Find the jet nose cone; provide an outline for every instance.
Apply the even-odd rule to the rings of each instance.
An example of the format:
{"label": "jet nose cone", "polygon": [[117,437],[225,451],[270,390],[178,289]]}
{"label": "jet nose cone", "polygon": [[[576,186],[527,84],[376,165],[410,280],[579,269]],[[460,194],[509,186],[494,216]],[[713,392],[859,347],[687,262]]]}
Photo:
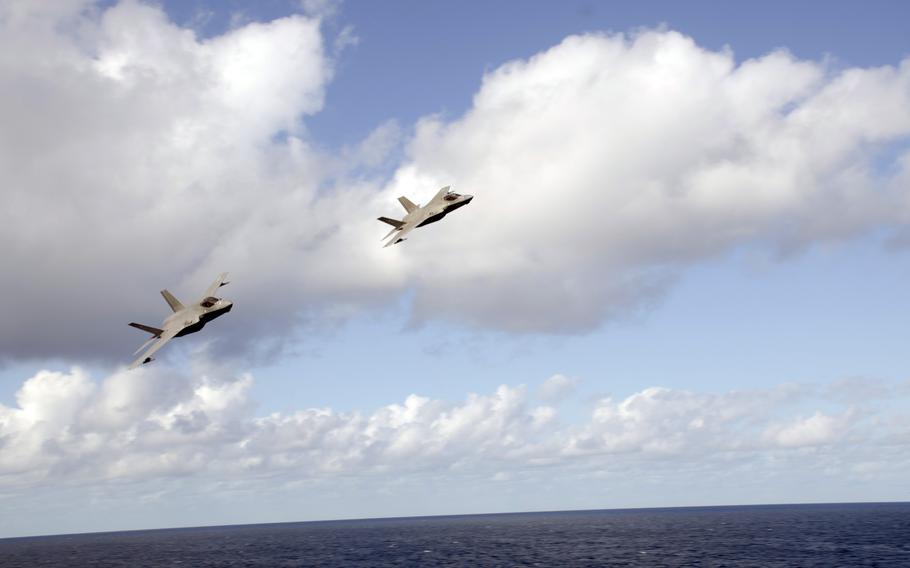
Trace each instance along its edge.
{"label": "jet nose cone", "polygon": [[226,301],[224,309],[225,312],[230,312],[233,306],[233,302],[227,301]]}
{"label": "jet nose cone", "polygon": [[472,195],[464,195],[464,202],[466,203],[470,203],[473,199],[474,196]]}

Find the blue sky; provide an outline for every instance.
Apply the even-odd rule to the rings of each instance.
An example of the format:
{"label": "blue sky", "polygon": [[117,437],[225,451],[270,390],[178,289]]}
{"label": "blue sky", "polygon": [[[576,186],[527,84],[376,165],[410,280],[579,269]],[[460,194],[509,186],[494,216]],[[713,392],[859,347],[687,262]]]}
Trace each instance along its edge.
{"label": "blue sky", "polygon": [[[300,399],[316,406],[359,409],[386,398],[399,399],[416,390],[433,398],[455,399],[465,392],[484,392],[503,382],[522,382],[534,386],[557,372],[583,380],[583,391],[595,394],[627,395],[646,385],[657,384],[673,388],[717,390],[759,388],[782,381],[826,382],[832,379],[872,377],[897,381],[907,378],[903,345],[910,326],[900,307],[906,305],[905,284],[910,276],[910,261],[905,254],[885,251],[878,239],[872,239],[805,253],[785,262],[747,251],[691,269],[665,300],[636,316],[581,336],[511,337],[501,334],[477,334],[454,326],[432,325],[416,330],[405,329],[405,321],[393,314],[353,325],[319,342],[313,352],[260,371],[260,399],[267,405],[287,411]],[[339,385],[321,380],[328,376],[348,377],[343,398],[338,395]],[[382,368],[380,381],[373,374],[377,364]]]}
{"label": "blue sky", "polygon": [[[674,2],[666,1],[602,5],[594,2],[570,2],[555,4],[547,1],[445,4],[438,2],[401,1],[392,3],[344,2],[325,27],[331,35],[351,25],[360,43],[340,60],[337,75],[328,89],[329,95],[325,108],[306,123],[318,143],[332,146],[357,143],[383,120],[395,119],[409,125],[424,115],[438,113],[458,115],[467,109],[484,73],[512,59],[528,57],[572,34],[591,32],[627,32],[644,27],[666,26],[696,38],[700,45],[715,50],[729,46],[740,60],[755,57],[782,46],[801,58],[820,59],[829,55],[842,65],[874,66],[897,63],[910,49],[902,19],[908,8],[900,1],[881,1],[865,5],[847,1],[828,2],[823,11],[812,5],[775,1],[754,5],[736,5],[719,1]],[[298,4],[288,0],[269,0],[252,4],[240,1],[204,2],[162,2],[175,23],[197,22],[199,12],[212,14],[195,28],[203,35],[218,34],[230,25],[232,13],[264,21],[289,14]]]}
{"label": "blue sky", "polygon": [[[689,270],[667,299],[625,321],[608,324],[592,333],[569,337],[488,335],[456,326],[429,324],[414,330],[394,307],[334,331],[305,349],[309,353],[264,369],[269,385],[258,394],[266,408],[289,409],[298,403],[354,409],[379,405],[414,392],[447,398],[517,380],[533,384],[557,373],[586,378],[595,390],[623,394],[652,383],[684,388],[754,387],[781,379],[813,381],[864,374],[902,379],[899,343],[903,317],[892,308],[905,298],[900,283],[910,267],[906,254],[883,252],[880,238],[869,238],[861,242],[798,253],[779,262],[764,251],[740,251]],[[548,2],[448,4],[419,2],[391,3],[352,2],[341,5],[325,25],[330,35],[350,26],[358,43],[345,48],[327,92],[325,108],[304,122],[314,143],[331,147],[354,145],[384,120],[394,119],[406,127],[426,115],[460,116],[469,106],[483,74],[512,59],[528,57],[578,32],[631,32],[638,28],[663,26],[693,36],[701,46],[716,50],[729,47],[740,61],[783,47],[799,58],[834,60],[836,66],[874,66],[894,64],[910,52],[910,42],[897,14],[907,10],[900,2],[881,2],[875,10],[849,2],[832,2],[824,10],[783,2],[737,6],[722,2],[655,2],[605,6],[585,2],[554,5]],[[163,2],[173,22],[194,22],[200,12],[213,12],[198,30],[203,36],[223,33],[235,13],[246,19],[266,21],[293,13],[297,3],[280,1],[256,3]],[[376,364],[403,357],[405,365],[389,364],[380,382],[370,375]],[[341,398],[337,383],[319,380],[327,376],[347,377]],[[869,328],[882,330],[877,341],[868,341]]]}
{"label": "blue sky", "polygon": [[[367,2],[199,2],[87,2],[8,17],[5,48],[33,55],[0,65],[0,79],[17,96],[0,99],[0,110],[19,135],[1,139],[8,210],[27,211],[30,225],[8,221],[0,261],[20,270],[4,291],[0,385],[0,438],[12,439],[0,464],[0,499],[22,521],[0,524],[0,535],[240,522],[568,508],[904,499],[910,435],[906,350],[910,157],[908,8],[901,2],[737,5],[721,2],[616,4]],[[173,345],[153,367],[128,375],[122,367],[141,339],[123,323],[164,318],[160,287],[188,299],[220,270],[231,270],[235,312]],[[385,254],[375,216],[397,213],[396,195],[422,196],[447,183],[478,196],[473,204]],[[105,514],[87,525],[80,520],[86,509]],[[667,72],[654,97],[646,90]]]}
{"label": "blue sky", "polygon": [[[897,63],[910,49],[901,17],[908,9],[900,2],[882,2],[864,6],[851,2],[830,2],[822,11],[811,5],[794,5],[788,2],[770,2],[759,5],[735,5],[724,2],[647,2],[603,5],[589,2],[559,3],[535,1],[516,4],[473,2],[454,4],[412,1],[387,4],[352,2],[344,5],[330,29],[352,25],[361,43],[340,63],[338,76],[329,88],[330,97],[324,110],[307,123],[318,141],[327,144],[352,143],[366,135],[380,121],[390,117],[409,125],[426,114],[441,113],[458,116],[468,108],[483,74],[509,60],[528,57],[572,34],[591,32],[627,32],[643,27],[667,26],[698,39],[699,45],[712,49],[731,48],[740,60],[762,55],[775,48],[786,48],[798,57],[816,59],[831,56],[844,65],[872,66]],[[271,4],[279,14],[281,2]],[[263,10],[265,18],[274,12]]]}

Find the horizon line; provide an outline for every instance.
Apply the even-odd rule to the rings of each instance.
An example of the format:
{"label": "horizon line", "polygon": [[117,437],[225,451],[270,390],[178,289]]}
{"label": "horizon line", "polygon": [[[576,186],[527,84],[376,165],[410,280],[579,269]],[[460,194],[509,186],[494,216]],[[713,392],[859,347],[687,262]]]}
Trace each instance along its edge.
{"label": "horizon line", "polygon": [[0,541],[20,539],[31,539],[76,536],[124,534],[131,533],[168,531],[241,528],[245,527],[302,524],[319,524],[355,522],[385,521],[471,517],[544,514],[649,511],[660,511],[694,509],[764,508],[773,507],[824,506],[863,505],[910,505],[908,500],[892,501],[795,502],[789,503],[757,503],[706,505],[625,507],[582,509],[512,511],[447,514],[413,515],[382,517],[335,518],[293,521],[281,521],[254,523],[240,523],[162,527],[86,532],[39,534],[12,536],[0,536]]}

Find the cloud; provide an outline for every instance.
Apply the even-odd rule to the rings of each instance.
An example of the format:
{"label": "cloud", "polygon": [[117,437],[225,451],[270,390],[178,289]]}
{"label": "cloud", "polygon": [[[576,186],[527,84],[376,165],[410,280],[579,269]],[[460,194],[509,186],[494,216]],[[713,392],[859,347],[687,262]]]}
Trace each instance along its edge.
{"label": "cloud", "polygon": [[[595,401],[587,413],[567,413],[552,406],[537,404],[523,385],[506,385],[459,400],[433,399],[415,394],[379,408],[342,412],[327,407],[267,413],[256,412],[253,377],[196,361],[190,374],[163,365],[94,379],[78,368],[65,372],[39,371],[22,383],[13,405],[0,405],[0,505],[11,513],[0,519],[0,535],[16,535],[115,529],[465,512],[790,501],[883,500],[899,498],[910,463],[910,426],[905,413],[907,391],[890,384],[879,399],[864,394],[861,407],[831,394],[832,385],[780,385],[758,390],[714,392],[650,387],[623,396]],[[584,406],[584,395],[569,402]],[[86,520],[85,509],[100,513]]]}
{"label": "cloud", "polygon": [[738,63],[730,51],[714,52],[699,47],[692,39],[671,31],[645,31],[633,36],[591,34],[572,37],[528,59],[509,62],[486,75],[469,111],[452,121],[430,116],[419,122],[409,155],[391,186],[392,194],[451,183],[459,190],[477,195],[470,209],[459,213],[444,231],[432,231],[408,244],[418,282],[414,318],[423,320],[443,315],[467,324],[523,332],[581,332],[656,300],[684,267],[747,243],[765,245],[772,251],[791,251],[822,241],[848,238],[868,230],[906,222],[907,185],[894,183],[907,163],[888,159],[888,169],[876,162],[895,150],[905,157],[910,122],[910,59],[895,67],[838,70],[779,51]]}
{"label": "cloud", "polygon": [[[301,297],[303,269],[298,255],[331,233],[345,203],[312,205],[325,172],[319,152],[309,146],[301,119],[320,110],[333,65],[324,52],[319,19],[295,15],[265,23],[252,22],[205,41],[169,21],[159,7],[127,0],[103,10],[90,4],[27,12],[28,16],[0,18],[2,51],[18,55],[0,60],[0,118],[6,126],[0,136],[0,182],[4,187],[0,255],[10,277],[0,284],[5,317],[0,322],[0,359],[57,356],[81,359],[125,353],[142,338],[123,332],[126,321],[148,318],[154,325],[164,314],[156,290],[167,287],[192,300],[219,271],[232,270],[240,297],[248,290],[270,291],[271,300],[250,303],[233,318],[249,329],[292,326],[308,301],[286,304],[289,298]],[[360,193],[351,190],[342,201],[356,201]],[[363,149],[373,159],[379,155],[366,144]]]}
{"label": "cloud", "polygon": [[568,377],[560,374],[555,374],[542,383],[538,392],[538,396],[545,401],[558,402],[573,393],[580,382],[577,378]]}
{"label": "cloud", "polygon": [[815,412],[812,416],[805,418],[798,418],[789,423],[780,425],[772,425],[765,434],[775,443],[785,447],[795,447],[824,444],[832,442],[839,436],[843,434],[849,419],[848,415],[840,417],[830,416],[820,412]]}
{"label": "cloud", "polygon": [[[165,286],[189,302],[221,271],[231,271],[233,283],[224,293],[237,304],[230,317],[217,321],[220,352],[248,356],[277,352],[317,329],[407,299],[415,323],[441,318],[491,330],[521,333],[580,333],[655,303],[686,267],[749,242],[784,251],[909,221],[908,158],[891,146],[910,135],[910,66],[834,70],[780,51],[738,64],[730,51],[711,52],[675,31],[646,31],[631,37],[597,34],[572,36],[529,59],[512,61],[486,74],[469,111],[451,120],[432,115],[418,122],[413,138],[401,140],[411,126],[384,121],[368,138],[336,152],[323,149],[307,130],[307,118],[321,111],[335,64],[321,29],[323,9],[266,22],[249,22],[205,40],[172,22],[157,6],[126,0],[109,7],[89,2],[5,3],[0,30],[0,63],[0,185],[4,187],[0,221],[0,262],[12,276],[0,282],[0,359],[57,358],[124,362],[143,338],[124,326],[130,320],[155,325],[167,312],[156,293]],[[447,183],[477,196],[472,205],[394,249],[381,249],[378,216],[398,211],[398,194],[420,201]]]}
{"label": "cloud", "polygon": [[15,407],[0,406],[0,486],[19,488],[50,485],[94,485],[117,481],[154,481],[194,476],[256,485],[261,479],[308,480],[345,476],[374,477],[441,472],[502,477],[536,467],[577,468],[582,464],[590,471],[621,465],[634,468],[641,459],[653,463],[692,463],[734,453],[756,462],[778,451],[836,445],[842,452],[886,442],[901,434],[900,420],[879,432],[864,427],[876,413],[847,407],[836,413],[816,411],[806,419],[801,413],[806,406],[829,404],[808,388],[798,397],[791,385],[749,392],[703,393],[651,387],[618,400],[600,399],[584,421],[562,418],[554,407],[531,405],[525,387],[502,385],[490,394],[471,394],[461,403],[430,399],[415,394],[371,412],[338,412],[325,407],[256,416],[250,393],[254,378],[202,365],[190,376],[165,367],[112,374],[97,384],[78,367],[67,373],[41,371],[25,381],[17,394]]}
{"label": "cloud", "polygon": [[327,17],[334,16],[338,11],[342,3],[341,0],[300,0],[300,5],[306,14],[318,17]]}

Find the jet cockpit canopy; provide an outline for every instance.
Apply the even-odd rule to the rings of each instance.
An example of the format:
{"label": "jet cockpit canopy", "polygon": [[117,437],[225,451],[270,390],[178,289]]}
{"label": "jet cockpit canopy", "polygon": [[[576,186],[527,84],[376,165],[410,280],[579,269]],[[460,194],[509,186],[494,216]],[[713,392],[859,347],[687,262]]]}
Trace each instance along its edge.
{"label": "jet cockpit canopy", "polygon": [[453,201],[458,199],[461,195],[455,192],[449,192],[444,196],[444,200],[449,201]]}
{"label": "jet cockpit canopy", "polygon": [[219,300],[218,298],[210,296],[201,301],[200,304],[202,307],[209,308],[213,307]]}

